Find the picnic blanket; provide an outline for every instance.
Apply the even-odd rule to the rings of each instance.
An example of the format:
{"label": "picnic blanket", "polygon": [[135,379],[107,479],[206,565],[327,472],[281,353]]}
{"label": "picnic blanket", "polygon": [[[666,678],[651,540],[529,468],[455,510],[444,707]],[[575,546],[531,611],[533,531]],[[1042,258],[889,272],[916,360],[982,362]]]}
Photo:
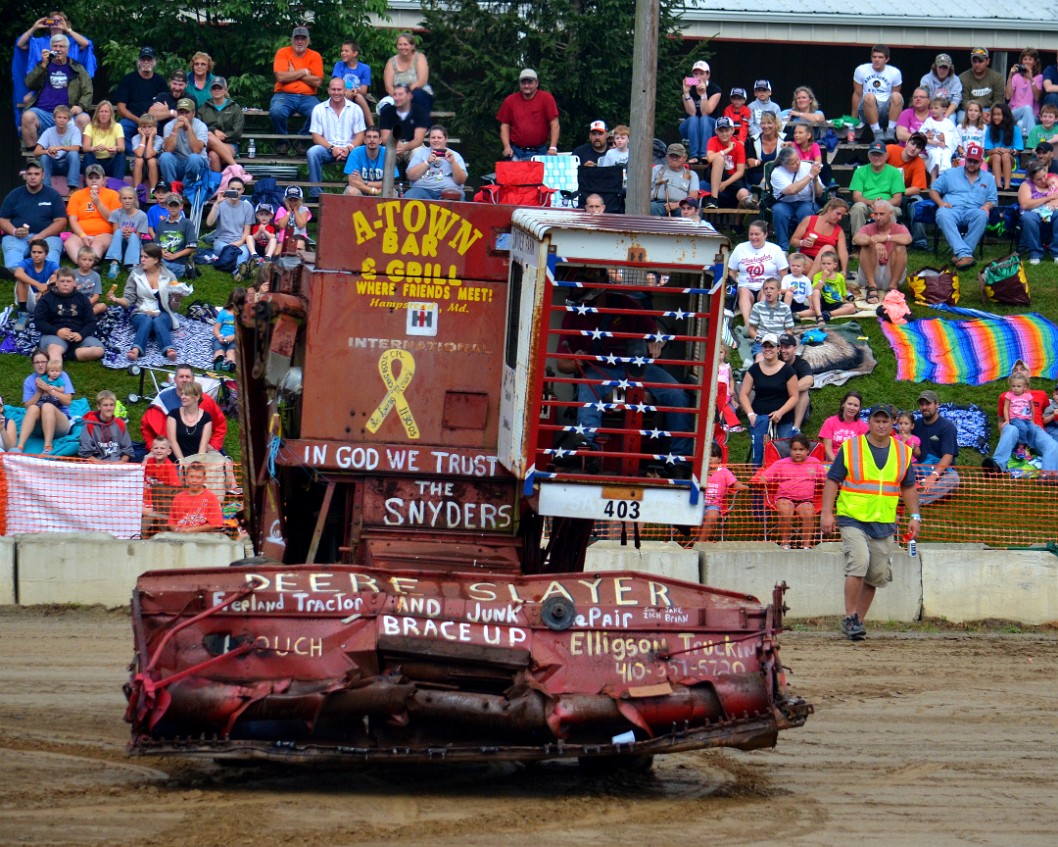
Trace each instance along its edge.
{"label": "picnic blanket", "polygon": [[[68,434],[54,439],[52,451],[50,455],[59,457],[74,456],[78,455],[80,434],[83,424],[82,418],[90,409],[89,401],[85,398],[77,398],[70,404],[69,411],[72,423],[71,428]],[[17,430],[21,434],[21,426],[26,410],[23,406],[5,405],[4,410],[7,419],[15,421]],[[26,441],[25,453],[30,454],[39,454],[42,450],[44,445],[43,436],[33,436]]]}
{"label": "picnic blanket", "polygon": [[[989,442],[991,429],[986,412],[974,404],[959,404],[946,402],[939,405],[939,415],[956,425],[957,435],[957,443],[960,448],[972,449],[984,455],[990,454]],[[866,423],[869,419],[870,408],[863,408],[859,417]],[[912,415],[917,423],[921,418],[921,414],[915,410]]]}
{"label": "picnic blanket", "polygon": [[[180,315],[180,328],[173,331],[172,340],[178,354],[176,361],[189,363],[197,370],[209,370],[212,366],[212,318]],[[111,306],[99,319],[96,334],[106,350],[102,363],[105,368],[124,369],[130,364],[125,353],[132,347],[134,334],[129,311],[121,306]],[[31,321],[24,331],[16,333],[13,328],[17,314],[12,310],[5,310],[0,316],[0,352],[27,356],[39,346],[40,334]],[[172,367],[173,362],[165,357],[155,344],[151,343],[146,353],[139,358],[140,363],[155,367]]]}
{"label": "picnic blanket", "polygon": [[[863,336],[862,329],[854,320],[843,324],[829,324],[826,328],[826,340],[818,344],[804,344],[798,354],[812,369],[814,377],[813,388],[817,389],[827,385],[844,385],[850,378],[870,374],[876,366],[876,360],[869,343]],[[752,340],[744,335],[742,327],[735,329],[739,353],[746,368],[752,363]],[[801,336],[808,330],[802,327],[795,327],[791,332],[801,340]]]}
{"label": "picnic blanket", "polygon": [[942,311],[974,316],[966,320],[918,319],[901,326],[883,323],[882,329],[897,361],[896,379],[916,382],[929,381],[939,384],[960,384],[979,385],[1009,376],[1013,365],[1019,359],[1025,360],[1033,375],[1049,379],[1058,378],[1058,326],[1038,313],[1004,316],[974,310],[945,307]]}

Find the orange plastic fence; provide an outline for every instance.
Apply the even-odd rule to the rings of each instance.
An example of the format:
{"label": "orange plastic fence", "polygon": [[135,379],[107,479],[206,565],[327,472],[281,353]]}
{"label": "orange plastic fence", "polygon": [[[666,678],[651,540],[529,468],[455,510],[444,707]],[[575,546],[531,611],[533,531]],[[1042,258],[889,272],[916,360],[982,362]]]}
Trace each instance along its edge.
{"label": "orange plastic fence", "polygon": [[218,453],[201,457],[205,472],[204,486],[211,496],[179,495],[187,489],[175,465],[168,474],[146,474],[143,464],[92,463],[80,459],[0,453],[0,535],[40,532],[102,531],[123,538],[147,537],[170,528],[170,522],[185,526],[198,526],[201,518],[216,530],[237,539],[242,534],[236,516],[242,508],[240,467],[228,465]]}
{"label": "orange plastic fence", "polygon": [[[1000,548],[1044,544],[1058,540],[1058,480],[1019,478],[985,475],[979,467],[958,467],[959,485],[949,496],[922,506],[923,524],[919,540],[930,542],[977,542]],[[778,540],[775,513],[760,505],[760,487],[750,486],[749,490],[739,492],[729,504],[730,509],[709,540]],[[647,525],[640,528],[640,538],[652,540],[673,540],[688,544],[698,540],[699,528],[692,528],[690,538],[669,526]],[[748,485],[755,469],[748,465],[727,465],[738,480]],[[609,524],[597,524],[595,530],[599,537],[620,538],[620,523]],[[816,540],[820,538],[817,521]],[[902,517],[901,529],[906,525]]]}

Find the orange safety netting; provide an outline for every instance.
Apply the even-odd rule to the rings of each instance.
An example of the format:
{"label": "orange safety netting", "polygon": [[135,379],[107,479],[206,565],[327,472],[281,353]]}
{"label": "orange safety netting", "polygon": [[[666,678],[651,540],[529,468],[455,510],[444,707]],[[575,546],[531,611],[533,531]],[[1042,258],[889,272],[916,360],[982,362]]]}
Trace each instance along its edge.
{"label": "orange safety netting", "polygon": [[138,463],[92,463],[82,459],[0,453],[0,535],[43,532],[105,532],[120,538],[143,538],[178,526],[184,529],[205,525],[232,538],[242,537],[237,515],[242,509],[241,470],[216,452],[185,458],[185,468],[196,461],[203,467],[203,493],[187,491],[186,479],[175,465],[156,471]]}
{"label": "orange safety netting", "polygon": [[[986,475],[979,467],[957,467],[958,485],[948,496],[921,506],[923,520],[919,541],[947,543],[980,543],[999,548],[1046,544],[1058,541],[1058,480],[1041,478],[1016,478],[1006,475]],[[728,500],[728,509],[709,540],[779,541],[776,513],[761,504],[763,488],[751,485]],[[645,540],[673,540],[689,544],[698,540],[699,528],[693,528],[689,537],[670,526],[645,525],[640,528],[640,537]],[[620,538],[621,523],[596,523],[595,534],[603,538]],[[751,466],[728,464],[729,468],[740,482],[748,485],[756,469]],[[906,528],[906,518],[901,516],[900,531]],[[820,539],[817,516],[815,538]],[[626,532],[630,539],[632,535],[630,526]],[[838,540],[836,535],[824,540]]]}

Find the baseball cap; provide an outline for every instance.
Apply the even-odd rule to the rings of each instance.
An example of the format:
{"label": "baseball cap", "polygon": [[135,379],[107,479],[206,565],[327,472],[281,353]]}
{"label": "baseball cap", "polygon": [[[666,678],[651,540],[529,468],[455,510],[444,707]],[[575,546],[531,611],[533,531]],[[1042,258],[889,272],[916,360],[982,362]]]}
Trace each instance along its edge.
{"label": "baseball cap", "polygon": [[176,195],[170,195],[166,201],[166,206],[183,206],[183,201]]}
{"label": "baseball cap", "polygon": [[789,333],[783,333],[779,338],[779,346],[797,346],[798,342],[795,336]]}
{"label": "baseball cap", "polygon": [[187,75],[185,71],[179,69],[173,71],[169,76],[169,80],[172,81],[176,80],[186,82],[187,80]]}
{"label": "baseball cap", "polygon": [[94,175],[105,176],[105,171],[101,165],[95,164],[91,164],[85,168],[85,176]]}
{"label": "baseball cap", "polygon": [[909,138],[907,143],[913,143],[919,147],[924,149],[928,143],[926,136],[920,132],[914,132]]}
{"label": "baseball cap", "polygon": [[176,107],[178,112],[181,111],[196,112],[196,104],[194,100],[190,98],[181,98],[177,103]]}
{"label": "baseball cap", "polygon": [[747,93],[745,89],[740,87],[735,87],[730,90],[729,97],[741,97],[745,100],[747,97]]}
{"label": "baseball cap", "polygon": [[273,207],[269,203],[263,202],[258,204],[255,208],[255,214],[262,211],[266,211],[270,214],[274,213]]}
{"label": "baseball cap", "polygon": [[303,26],[296,26],[292,32],[292,38],[299,37],[309,37],[310,33],[307,27]]}
{"label": "baseball cap", "polygon": [[530,68],[524,68],[519,75],[519,81],[526,79],[538,80],[538,76],[536,71]]}
{"label": "baseball cap", "polygon": [[971,143],[966,147],[965,159],[970,160],[983,161],[983,149],[979,144]]}
{"label": "baseball cap", "polygon": [[597,131],[606,132],[607,128],[606,123],[602,120],[596,120],[591,123],[589,127],[590,131]]}
{"label": "baseball cap", "polygon": [[699,208],[699,204],[697,199],[690,197],[685,197],[679,202],[679,206],[687,206],[695,208]]}
{"label": "baseball cap", "polygon": [[875,153],[887,154],[887,148],[884,142],[875,140],[868,146],[868,154]]}
{"label": "baseball cap", "polygon": [[759,339],[760,345],[770,344],[777,347],[779,344],[779,337],[774,333],[764,333]]}
{"label": "baseball cap", "polygon": [[1042,141],[1038,143],[1034,150],[1035,153],[1050,153],[1054,151],[1054,146],[1050,142],[1046,141]]}
{"label": "baseball cap", "polygon": [[772,89],[770,82],[766,79],[760,79],[755,81],[754,86],[754,90],[766,90],[771,91]]}
{"label": "baseball cap", "polygon": [[716,130],[725,129],[733,129],[733,123],[730,118],[725,117],[721,117],[716,120],[715,127]]}
{"label": "baseball cap", "polygon": [[868,417],[872,418],[877,415],[882,414],[890,418],[894,418],[893,408],[890,404],[884,403],[874,405],[871,409]]}
{"label": "baseball cap", "polygon": [[989,52],[986,48],[980,47],[976,47],[971,50],[970,55],[972,59],[976,57],[980,57],[985,59],[989,59]]}
{"label": "baseball cap", "polygon": [[152,47],[145,46],[140,49],[139,55],[139,59],[156,59],[156,54]]}
{"label": "baseball cap", "polygon": [[292,185],[287,187],[284,196],[287,197],[292,197],[303,198],[303,192],[301,187],[296,185]]}
{"label": "baseball cap", "polygon": [[678,143],[669,144],[666,150],[667,155],[676,155],[683,156],[687,155],[686,147],[682,144]]}
{"label": "baseball cap", "polygon": [[711,72],[710,66],[707,62],[703,60],[698,60],[692,67],[692,72],[695,70],[702,70],[706,72]]}
{"label": "baseball cap", "polygon": [[156,197],[171,191],[171,187],[169,183],[164,181],[160,181],[154,185],[153,193]]}
{"label": "baseball cap", "polygon": [[210,89],[217,88],[227,88],[227,83],[226,78],[219,76],[215,76],[210,85]]}
{"label": "baseball cap", "polygon": [[946,53],[941,53],[936,56],[934,63],[935,66],[953,68],[954,66],[953,61],[950,55]]}
{"label": "baseball cap", "polygon": [[940,399],[937,393],[932,390],[923,390],[918,396],[917,400],[920,402],[925,401],[931,403],[939,403]]}

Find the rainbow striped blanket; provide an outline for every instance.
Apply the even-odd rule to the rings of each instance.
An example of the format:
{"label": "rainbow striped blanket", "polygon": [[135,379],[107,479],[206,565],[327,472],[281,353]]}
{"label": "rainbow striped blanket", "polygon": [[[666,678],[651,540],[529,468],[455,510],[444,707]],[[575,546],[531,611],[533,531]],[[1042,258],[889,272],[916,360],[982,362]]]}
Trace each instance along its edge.
{"label": "rainbow striped blanket", "polygon": [[969,320],[918,319],[902,326],[882,323],[883,332],[898,361],[896,379],[916,382],[929,381],[939,384],[958,384],[979,385],[1009,376],[1013,364],[1019,359],[1024,360],[1033,376],[1049,379],[1058,378],[1058,326],[1037,313],[1005,317],[972,310],[948,308],[944,310],[980,316]]}

